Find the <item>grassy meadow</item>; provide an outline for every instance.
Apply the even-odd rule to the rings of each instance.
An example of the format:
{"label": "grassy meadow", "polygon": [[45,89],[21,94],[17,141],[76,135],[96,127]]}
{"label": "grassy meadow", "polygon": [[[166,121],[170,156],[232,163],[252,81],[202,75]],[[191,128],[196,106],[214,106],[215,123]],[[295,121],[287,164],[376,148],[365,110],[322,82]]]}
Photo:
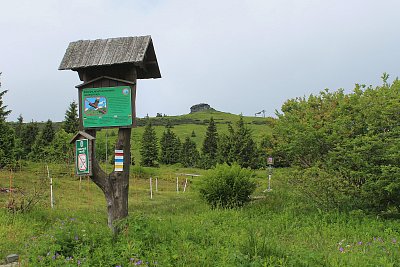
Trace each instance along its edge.
{"label": "grassy meadow", "polygon": [[[254,201],[242,208],[229,210],[210,209],[200,197],[196,189],[201,177],[188,176],[189,182],[186,192],[182,192],[184,178],[183,173],[205,174],[203,170],[193,169],[183,169],[178,166],[162,166],[158,168],[145,168],[133,166],[131,172],[129,200],[129,217],[121,223],[124,230],[119,236],[113,237],[107,227],[106,205],[102,192],[86,178],[81,179],[70,175],[73,166],[58,164],[49,166],[50,174],[53,178],[55,209],[50,209],[49,182],[44,164],[27,163],[17,172],[12,174],[12,187],[16,189],[11,196],[8,192],[0,192],[0,259],[13,252],[21,255],[21,266],[400,266],[400,223],[396,220],[369,216],[360,211],[349,213],[327,212],[314,209],[291,185],[292,169],[275,169],[272,178],[272,191],[263,193],[267,186],[266,171],[258,171],[254,177],[258,185]],[[27,200],[34,189],[38,192],[36,196],[40,201],[30,211],[11,213],[6,207],[11,197],[20,202],[22,192]],[[158,192],[150,199],[149,176],[158,177]],[[0,188],[9,187],[11,174],[6,171],[0,171]],[[176,176],[180,178],[180,192],[176,192]],[[111,171],[111,164],[106,167]]]}

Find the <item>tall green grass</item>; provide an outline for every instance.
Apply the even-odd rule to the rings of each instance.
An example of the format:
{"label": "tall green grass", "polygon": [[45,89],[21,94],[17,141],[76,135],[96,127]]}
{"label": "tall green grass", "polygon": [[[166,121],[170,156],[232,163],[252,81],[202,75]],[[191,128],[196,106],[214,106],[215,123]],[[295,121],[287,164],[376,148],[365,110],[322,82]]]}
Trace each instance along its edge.
{"label": "tall green grass", "polygon": [[[69,176],[53,176],[56,202],[55,209],[51,210],[47,198],[33,210],[27,213],[9,213],[4,207],[0,211],[0,259],[11,253],[17,253],[21,255],[23,265],[36,266],[77,266],[79,260],[80,266],[132,266],[140,264],[150,266],[399,266],[400,223],[396,220],[390,220],[369,216],[360,211],[347,214],[334,211],[326,212],[314,209],[299,198],[290,185],[291,171],[287,169],[276,170],[272,176],[271,193],[262,193],[267,187],[266,172],[259,171],[255,179],[258,185],[254,196],[264,196],[239,209],[210,209],[200,198],[196,189],[198,176],[193,179],[186,193],[176,192],[173,174],[184,169],[170,167],[158,169],[159,189],[150,200],[148,173],[157,171],[152,169],[132,170],[129,198],[129,217],[121,223],[123,230],[119,237],[113,237],[107,227],[105,200],[99,189],[84,179],[79,190],[79,179]],[[21,190],[29,190],[34,180],[43,179],[39,166],[33,165],[15,175],[14,183]],[[8,173],[0,171],[0,187],[6,186]],[[1,204],[8,200],[8,194],[0,194]],[[58,166],[50,166],[51,171]]]}

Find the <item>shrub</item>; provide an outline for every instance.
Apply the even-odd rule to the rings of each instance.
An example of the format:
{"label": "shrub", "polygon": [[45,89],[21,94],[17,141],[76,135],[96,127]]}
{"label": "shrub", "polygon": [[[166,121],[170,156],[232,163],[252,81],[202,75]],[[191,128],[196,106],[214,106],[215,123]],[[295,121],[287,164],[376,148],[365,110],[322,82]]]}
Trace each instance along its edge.
{"label": "shrub", "polygon": [[306,203],[318,209],[327,210],[334,209],[344,211],[359,207],[360,203],[359,189],[348,181],[338,174],[332,174],[321,168],[317,167],[312,167],[303,170],[295,171],[293,175],[294,178],[291,181],[300,197],[299,202]]}
{"label": "shrub", "polygon": [[252,170],[242,168],[236,164],[229,166],[226,164],[218,165],[215,168],[208,171],[200,187],[200,194],[212,208],[220,207],[223,208],[231,208],[243,206],[247,202],[250,200],[250,196],[254,191],[257,185],[251,180]]}

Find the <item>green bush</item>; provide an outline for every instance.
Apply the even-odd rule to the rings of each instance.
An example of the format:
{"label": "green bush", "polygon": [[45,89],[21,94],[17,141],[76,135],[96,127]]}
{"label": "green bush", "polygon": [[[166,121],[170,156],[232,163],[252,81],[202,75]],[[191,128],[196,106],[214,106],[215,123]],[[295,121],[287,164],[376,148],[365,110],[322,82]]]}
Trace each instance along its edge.
{"label": "green bush", "polygon": [[293,179],[291,179],[291,183],[294,187],[298,195],[298,201],[301,203],[306,203],[311,206],[323,210],[329,210],[333,209],[342,211],[355,209],[360,206],[360,193],[359,189],[346,179],[337,173],[335,174],[328,172],[324,169],[319,167],[311,167],[306,169],[298,170],[293,173]]}
{"label": "green bush", "polygon": [[250,196],[254,191],[257,185],[251,180],[252,170],[242,168],[236,164],[230,166],[226,164],[221,165],[217,165],[215,168],[208,171],[200,187],[200,194],[212,208],[220,207],[223,208],[231,208],[243,206],[247,202],[250,200]]}

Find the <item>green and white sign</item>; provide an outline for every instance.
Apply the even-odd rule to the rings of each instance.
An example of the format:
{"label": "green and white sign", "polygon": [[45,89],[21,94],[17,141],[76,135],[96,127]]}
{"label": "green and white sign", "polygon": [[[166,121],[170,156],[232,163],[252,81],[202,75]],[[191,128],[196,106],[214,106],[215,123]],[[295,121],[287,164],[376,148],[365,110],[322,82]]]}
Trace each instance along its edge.
{"label": "green and white sign", "polygon": [[90,174],[90,168],[89,163],[90,165],[89,154],[89,143],[88,139],[82,139],[80,140],[76,140],[75,144],[76,150],[76,158],[75,156],[76,164],[76,171],[77,175],[85,175]]}
{"label": "green and white sign", "polygon": [[81,103],[83,124],[84,128],[120,127],[125,126],[132,126],[132,111],[131,88],[128,86],[119,86],[117,87],[87,88],[83,89]]}

